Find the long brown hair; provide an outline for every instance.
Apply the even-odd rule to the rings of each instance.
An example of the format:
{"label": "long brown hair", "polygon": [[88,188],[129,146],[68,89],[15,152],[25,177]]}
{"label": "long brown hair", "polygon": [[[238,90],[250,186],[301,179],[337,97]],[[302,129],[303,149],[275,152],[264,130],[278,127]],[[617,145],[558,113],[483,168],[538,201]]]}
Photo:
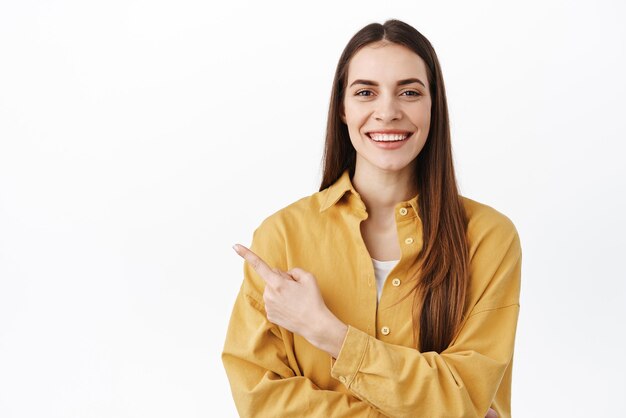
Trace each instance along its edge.
{"label": "long brown hair", "polygon": [[382,40],[405,46],[422,58],[425,62],[432,101],[429,135],[424,146],[414,161],[414,176],[419,193],[418,204],[423,230],[423,248],[417,258],[419,279],[413,289],[413,310],[412,314],[415,345],[422,352],[431,351],[442,352],[452,341],[462,321],[466,293],[469,281],[468,246],[466,239],[467,217],[458,191],[453,164],[447,103],[443,79],[438,59],[429,41],[413,27],[401,21],[393,19],[382,24],[372,23],[362,28],[349,41],[339,59],[334,78],[329,109],[323,161],[323,174],[320,191],[334,183],[347,168],[351,177],[355,174],[356,152],[350,141],[348,129],[340,117],[347,82],[348,66],[352,57],[364,46]]}

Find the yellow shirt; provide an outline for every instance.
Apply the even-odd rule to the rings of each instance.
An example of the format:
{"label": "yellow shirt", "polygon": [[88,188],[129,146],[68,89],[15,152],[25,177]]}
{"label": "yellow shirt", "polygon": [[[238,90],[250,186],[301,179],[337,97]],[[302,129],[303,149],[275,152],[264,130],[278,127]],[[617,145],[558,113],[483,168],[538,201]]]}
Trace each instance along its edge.
{"label": "yellow shirt", "polygon": [[301,337],[269,322],[265,315],[263,299],[264,281],[246,261],[243,268],[244,278],[232,312],[222,356],[238,413],[244,417],[484,417],[491,406],[501,418],[509,417],[514,344],[519,308],[521,248],[517,230],[509,218],[487,205],[462,197],[469,218],[468,233],[470,264],[470,279],[462,329],[443,353],[420,352],[413,347],[412,296],[394,305],[409,289],[417,267],[414,261],[422,246],[422,224],[418,215],[417,196],[395,205],[395,219],[402,257],[386,279],[379,304],[372,261],[361,236],[360,222],[367,218],[366,208],[346,171],[332,186],[295,202],[267,217],[255,230],[250,248],[271,266],[285,271],[295,267],[311,272],[316,278],[327,306],[349,329],[336,360]]}

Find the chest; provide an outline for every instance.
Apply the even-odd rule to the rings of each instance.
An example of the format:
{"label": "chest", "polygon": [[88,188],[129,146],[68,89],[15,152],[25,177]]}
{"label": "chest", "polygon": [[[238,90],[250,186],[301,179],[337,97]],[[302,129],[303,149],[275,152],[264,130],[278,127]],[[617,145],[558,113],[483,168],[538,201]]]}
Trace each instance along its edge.
{"label": "chest", "polygon": [[395,222],[379,223],[364,221],[360,227],[363,240],[371,257],[379,261],[398,260],[401,258],[401,249],[398,240],[398,236]]}
{"label": "chest", "polygon": [[[383,228],[347,211],[342,218],[328,215],[313,227],[303,224],[297,226],[286,245],[289,249],[286,268],[300,267],[314,274],[326,305],[340,320],[386,342],[409,347],[413,346],[412,299],[409,295],[417,273],[415,260],[421,246],[418,224],[411,218],[398,223],[393,222],[390,228]],[[337,389],[341,384],[330,377],[328,370],[328,354],[314,347],[296,333],[293,337],[293,354],[301,373],[308,377],[320,387]],[[390,272],[381,292],[381,299],[378,303],[375,272],[371,257],[380,260],[400,260]],[[411,238],[411,244],[406,243],[407,238]]]}

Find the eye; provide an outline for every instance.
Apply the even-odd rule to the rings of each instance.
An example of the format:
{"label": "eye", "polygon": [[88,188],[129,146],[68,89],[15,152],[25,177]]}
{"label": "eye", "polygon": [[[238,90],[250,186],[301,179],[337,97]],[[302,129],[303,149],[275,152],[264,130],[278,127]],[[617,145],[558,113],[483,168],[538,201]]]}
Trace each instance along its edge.
{"label": "eye", "polygon": [[405,91],[401,94],[407,93],[411,93],[406,95],[410,96],[415,96],[413,97],[421,96],[421,93],[419,91],[407,90],[408,91]]}
{"label": "eye", "polygon": [[[360,90],[355,93],[355,96],[359,96],[366,97],[371,96],[372,93],[373,95],[372,91],[368,90]],[[370,93],[368,94],[360,94],[362,93]]]}

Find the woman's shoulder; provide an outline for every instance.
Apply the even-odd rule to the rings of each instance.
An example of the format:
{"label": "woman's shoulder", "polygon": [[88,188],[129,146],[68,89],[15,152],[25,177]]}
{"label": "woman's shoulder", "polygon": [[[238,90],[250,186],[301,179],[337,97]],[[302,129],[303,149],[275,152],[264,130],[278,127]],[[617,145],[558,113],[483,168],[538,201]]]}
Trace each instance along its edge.
{"label": "woman's shoulder", "polygon": [[521,280],[521,268],[522,248],[518,232],[512,220],[506,215],[492,206],[463,196],[463,201],[468,219],[467,234],[469,249],[471,283],[469,290],[469,306],[473,314],[481,312],[519,304]]}
{"label": "woman's shoulder", "polygon": [[471,241],[479,241],[489,236],[495,236],[514,238],[519,239],[517,229],[513,221],[507,215],[490,205],[461,195],[461,197],[468,219],[468,235]]}
{"label": "woman's shoulder", "polygon": [[303,228],[310,224],[314,224],[319,221],[320,209],[322,207],[325,197],[326,189],[300,198],[284,206],[280,207],[272,212],[263,219],[258,228],[267,231],[272,230],[279,233],[284,233],[289,230],[292,231],[296,228]]}
{"label": "woman's shoulder", "polygon": [[509,217],[492,206],[487,204],[470,198],[466,196],[460,196],[468,219],[468,228],[500,228],[504,229],[515,230],[515,225]]}

